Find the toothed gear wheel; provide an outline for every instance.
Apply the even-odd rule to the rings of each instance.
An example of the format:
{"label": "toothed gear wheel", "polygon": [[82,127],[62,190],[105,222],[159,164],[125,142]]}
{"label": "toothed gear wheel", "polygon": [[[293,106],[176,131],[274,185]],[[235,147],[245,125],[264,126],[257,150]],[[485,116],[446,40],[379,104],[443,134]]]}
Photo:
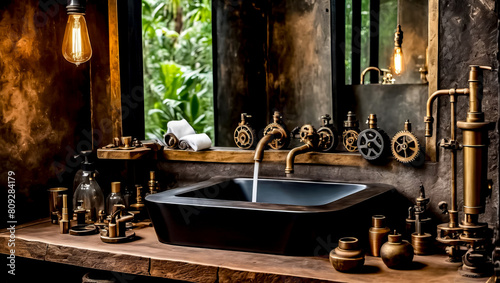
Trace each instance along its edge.
{"label": "toothed gear wheel", "polygon": [[359,132],[355,130],[347,130],[343,132],[343,137],[342,135],[343,140],[343,144],[345,148],[348,152],[358,152],[357,141],[359,134]]}
{"label": "toothed gear wheel", "polygon": [[254,146],[256,139],[256,135],[254,130],[248,126],[246,125],[240,125],[235,129],[234,136],[234,140],[236,144],[239,148],[245,149],[249,149]]}
{"label": "toothed gear wheel", "polygon": [[369,161],[377,161],[387,156],[388,151],[390,144],[390,140],[388,136],[382,130],[370,129],[366,129],[360,133],[358,137],[357,144],[358,150],[363,157]]}
{"label": "toothed gear wheel", "polygon": [[337,147],[338,143],[338,141],[337,134],[335,128],[332,129],[328,127],[322,127],[318,130],[319,140],[318,149],[324,152],[327,152],[333,150]]}
{"label": "toothed gear wheel", "polygon": [[278,150],[283,148],[287,148],[290,142],[288,133],[287,133],[286,129],[284,129],[282,125],[275,123],[270,123],[264,130],[264,135],[265,135],[270,132],[275,128],[279,129],[281,133],[283,138],[281,139],[274,139],[267,144],[273,149]]}
{"label": "toothed gear wheel", "polygon": [[394,157],[399,161],[403,163],[409,163],[415,160],[419,154],[420,150],[419,149],[419,141],[411,132],[407,131],[401,131],[396,133],[392,140],[391,145],[391,150]]}

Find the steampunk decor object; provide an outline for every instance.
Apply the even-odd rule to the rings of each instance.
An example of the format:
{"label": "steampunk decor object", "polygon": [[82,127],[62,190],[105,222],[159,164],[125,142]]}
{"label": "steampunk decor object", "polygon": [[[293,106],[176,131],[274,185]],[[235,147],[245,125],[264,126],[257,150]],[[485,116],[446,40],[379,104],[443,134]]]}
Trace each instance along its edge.
{"label": "steampunk decor object", "polygon": [[247,115],[247,113],[241,113],[241,121],[238,125],[234,132],[234,139],[236,146],[242,149],[249,149],[254,147],[256,143],[257,139],[256,132],[248,121],[248,119],[252,117],[251,115]]}
{"label": "steampunk decor object", "polygon": [[391,148],[392,154],[395,158],[397,160],[402,163],[410,163],[414,161],[418,156],[420,152],[420,145],[418,140],[415,135],[411,131],[411,124],[409,120],[406,120],[404,130],[396,133],[392,139],[391,144]]}
{"label": "steampunk decor object", "polygon": [[347,120],[344,121],[344,131],[342,135],[342,141],[345,149],[349,152],[358,152],[357,143],[358,136],[360,132],[359,125],[359,121],[355,119],[357,118],[353,112],[349,111],[347,115]]}
{"label": "steampunk decor object", "polygon": [[338,247],[331,251],[329,255],[329,258],[332,265],[337,271],[344,272],[355,272],[360,271],[364,264],[365,259],[364,252],[360,248],[358,239],[353,237],[345,237],[338,240],[339,241]]}
{"label": "steampunk decor object", "polygon": [[376,163],[386,158],[388,154],[390,141],[388,135],[382,130],[377,127],[377,118],[375,114],[370,114],[367,121],[369,128],[361,132],[358,137],[357,142],[357,147],[359,152],[362,156],[364,158],[370,162]]}

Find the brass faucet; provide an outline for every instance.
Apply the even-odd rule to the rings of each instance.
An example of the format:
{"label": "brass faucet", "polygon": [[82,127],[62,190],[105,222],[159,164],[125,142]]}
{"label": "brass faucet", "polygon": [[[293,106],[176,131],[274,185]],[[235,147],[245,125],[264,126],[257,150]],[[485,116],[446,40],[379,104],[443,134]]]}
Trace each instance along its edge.
{"label": "brass faucet", "polygon": [[286,164],[285,173],[290,174],[294,173],[294,162],[295,156],[304,153],[308,152],[317,148],[319,143],[319,136],[313,126],[309,124],[305,124],[300,129],[300,141],[304,143],[304,145],[295,148],[290,151],[287,156],[286,160]]}
{"label": "brass faucet", "polygon": [[368,72],[369,71],[378,71],[378,77],[379,79],[382,75],[382,84],[394,84],[395,80],[390,70],[386,69],[379,69],[381,68],[370,66],[372,67],[368,67],[362,71],[360,78],[360,84],[364,86],[364,78]]}
{"label": "brass faucet", "polygon": [[362,72],[360,78],[360,84],[363,85],[364,83],[364,78],[368,71],[378,71],[378,79],[381,75],[381,70],[377,67],[366,67]]}
{"label": "brass faucet", "polygon": [[275,111],[273,117],[273,123],[270,123],[264,130],[264,135],[257,145],[255,150],[254,161],[258,162],[262,161],[265,147],[268,145],[273,149],[277,149],[286,148],[289,143],[289,135],[283,122],[281,114],[277,111]]}
{"label": "brass faucet", "polygon": [[[491,128],[491,123],[484,120],[484,114],[481,109],[482,89],[482,70],[491,70],[491,67],[472,65],[469,72],[468,88],[459,89],[439,90],[433,93],[427,101],[427,114],[424,121],[426,123],[425,132],[425,137],[431,137],[433,133],[432,125],[433,121],[432,112],[432,103],[438,96],[449,95],[451,112],[451,140],[443,140],[440,146],[452,150],[451,163],[452,176],[451,181],[451,210],[448,211],[450,219],[449,223],[438,225],[438,241],[450,245],[449,254],[456,259],[460,257],[457,248],[459,244],[468,244],[470,248],[463,257],[463,265],[460,270],[464,276],[481,276],[486,274],[491,266],[488,257],[489,253],[484,248],[490,240],[487,224],[478,222],[479,214],[484,213],[485,195],[488,185],[485,167],[487,162],[485,156],[487,156],[488,132]],[[456,151],[462,148],[464,153],[463,164],[464,185],[463,190],[463,205],[464,219],[459,225],[458,223],[456,176]],[[465,121],[459,121],[455,126],[455,103],[457,95],[469,95],[469,110]],[[456,125],[463,131],[463,146],[455,140],[455,129]],[[445,210],[447,205],[440,204]]]}

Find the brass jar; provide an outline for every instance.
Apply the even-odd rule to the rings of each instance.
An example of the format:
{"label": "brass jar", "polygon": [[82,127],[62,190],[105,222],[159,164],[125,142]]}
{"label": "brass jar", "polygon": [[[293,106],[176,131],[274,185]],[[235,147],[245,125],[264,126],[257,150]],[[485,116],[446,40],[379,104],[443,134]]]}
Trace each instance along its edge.
{"label": "brass jar", "polygon": [[340,239],[339,240],[339,246],[330,252],[329,258],[332,265],[337,271],[344,272],[355,272],[360,270],[364,264],[365,257],[363,251],[359,247],[359,242],[357,238],[351,237],[345,237]]}
{"label": "brass jar", "polygon": [[383,244],[380,251],[381,257],[385,265],[390,268],[394,269],[398,269],[408,267],[411,263],[413,259],[414,255],[414,251],[412,245],[408,242],[402,239],[402,235],[395,232],[392,234],[388,235],[388,242]]}
{"label": "brass jar", "polygon": [[370,249],[371,255],[378,257],[380,256],[380,249],[383,244],[387,241],[387,236],[391,230],[386,226],[385,220],[386,220],[385,216],[381,215],[373,215],[372,218],[372,226],[369,230],[369,237]]}

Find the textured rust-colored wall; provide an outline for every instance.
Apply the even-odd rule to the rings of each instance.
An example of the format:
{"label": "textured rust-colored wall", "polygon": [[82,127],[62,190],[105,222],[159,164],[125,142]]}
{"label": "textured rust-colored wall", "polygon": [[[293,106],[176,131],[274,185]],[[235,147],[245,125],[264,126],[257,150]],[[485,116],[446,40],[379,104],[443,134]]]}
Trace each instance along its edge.
{"label": "textured rust-colored wall", "polygon": [[[48,200],[47,189],[56,186],[69,186],[78,167],[70,159],[74,152],[90,147],[90,68],[90,63],[83,64],[78,67],[68,62],[62,57],[61,48],[64,30],[67,18],[65,7],[56,1],[3,1],[0,5],[0,155],[1,192],[5,192],[7,187],[7,171],[16,172],[16,201],[17,205],[16,216],[22,221],[48,216]],[[95,34],[90,34],[93,46],[97,46],[105,39]],[[89,1],[88,12],[93,11],[99,14],[94,3]],[[89,22],[89,30],[99,30],[92,27],[93,23]]]}

